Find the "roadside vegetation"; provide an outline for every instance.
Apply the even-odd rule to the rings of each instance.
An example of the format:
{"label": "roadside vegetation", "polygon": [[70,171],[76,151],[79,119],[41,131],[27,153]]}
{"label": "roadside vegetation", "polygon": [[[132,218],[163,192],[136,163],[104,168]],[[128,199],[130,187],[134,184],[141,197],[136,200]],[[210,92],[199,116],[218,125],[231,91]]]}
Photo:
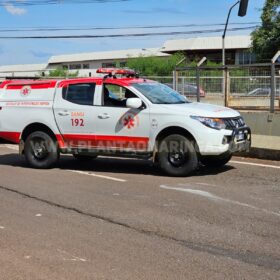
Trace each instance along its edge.
{"label": "roadside vegetation", "polygon": [[46,77],[64,77],[62,78],[71,77],[77,77],[79,73],[78,71],[73,72],[69,72],[69,71],[62,68],[63,67],[59,67],[53,70],[50,70],[48,74],[47,73]]}
{"label": "roadside vegetation", "polygon": [[163,57],[145,56],[141,56],[137,58],[132,58],[128,59],[127,66],[127,67],[135,70],[141,74],[143,76],[170,76],[176,65],[184,56],[182,53],[177,53],[168,57]]}
{"label": "roadside vegetation", "polygon": [[256,55],[259,62],[269,62],[276,53],[280,48],[280,0],[266,0],[265,4],[263,8],[261,17],[262,23],[260,27],[255,30],[252,34],[253,41],[252,50]]}

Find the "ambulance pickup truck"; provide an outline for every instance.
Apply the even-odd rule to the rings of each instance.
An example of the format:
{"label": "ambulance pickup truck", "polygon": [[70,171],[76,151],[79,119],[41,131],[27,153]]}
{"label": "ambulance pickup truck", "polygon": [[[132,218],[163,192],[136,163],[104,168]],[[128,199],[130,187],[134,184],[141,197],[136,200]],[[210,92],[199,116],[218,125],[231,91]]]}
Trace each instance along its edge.
{"label": "ambulance pickup truck", "polygon": [[57,163],[61,154],[72,154],[77,160],[91,160],[100,155],[105,156],[130,157],[151,159],[167,174],[173,176],[188,176],[201,165],[219,167],[225,165],[231,158],[233,153],[239,151],[246,151],[250,148],[251,138],[250,128],[245,124],[243,119],[237,111],[223,107],[200,103],[193,103],[177,92],[167,86],[157,82],[137,77],[134,72],[129,70],[100,69],[96,72],[106,75],[101,77],[45,80],[38,79],[11,79],[3,81],[0,85],[0,138],[19,145],[19,153],[24,155],[29,166],[40,169],[51,168]]}

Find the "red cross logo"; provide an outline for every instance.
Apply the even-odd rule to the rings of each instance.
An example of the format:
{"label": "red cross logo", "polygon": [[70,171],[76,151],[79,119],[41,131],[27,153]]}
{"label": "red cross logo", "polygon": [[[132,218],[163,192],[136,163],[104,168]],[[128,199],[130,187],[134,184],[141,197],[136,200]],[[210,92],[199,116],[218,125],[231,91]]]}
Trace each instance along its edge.
{"label": "red cross logo", "polygon": [[135,121],[133,117],[131,116],[127,116],[124,120],[123,122],[124,126],[125,126],[129,129],[133,128],[135,125]]}
{"label": "red cross logo", "polygon": [[28,86],[26,86],[22,88],[20,93],[21,93],[22,96],[28,96],[31,92],[31,88]]}

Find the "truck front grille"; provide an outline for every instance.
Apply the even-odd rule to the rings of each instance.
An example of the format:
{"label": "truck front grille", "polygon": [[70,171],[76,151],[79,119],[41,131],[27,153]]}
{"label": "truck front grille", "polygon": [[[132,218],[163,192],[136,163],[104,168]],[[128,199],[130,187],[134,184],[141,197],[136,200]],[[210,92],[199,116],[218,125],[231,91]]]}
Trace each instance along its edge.
{"label": "truck front grille", "polygon": [[233,130],[231,129],[241,128],[245,126],[245,123],[242,117],[238,117],[234,118],[228,118],[224,119],[225,125],[226,123],[226,129]]}

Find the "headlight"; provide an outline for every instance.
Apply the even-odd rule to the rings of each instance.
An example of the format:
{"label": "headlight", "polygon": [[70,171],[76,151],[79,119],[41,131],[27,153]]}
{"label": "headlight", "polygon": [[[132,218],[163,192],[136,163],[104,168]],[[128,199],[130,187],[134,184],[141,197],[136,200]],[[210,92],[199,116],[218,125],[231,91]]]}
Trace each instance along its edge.
{"label": "headlight", "polygon": [[226,125],[223,119],[215,118],[211,118],[195,116],[191,116],[191,118],[196,120],[200,122],[206,126],[211,128],[219,130],[227,128],[226,127]]}

